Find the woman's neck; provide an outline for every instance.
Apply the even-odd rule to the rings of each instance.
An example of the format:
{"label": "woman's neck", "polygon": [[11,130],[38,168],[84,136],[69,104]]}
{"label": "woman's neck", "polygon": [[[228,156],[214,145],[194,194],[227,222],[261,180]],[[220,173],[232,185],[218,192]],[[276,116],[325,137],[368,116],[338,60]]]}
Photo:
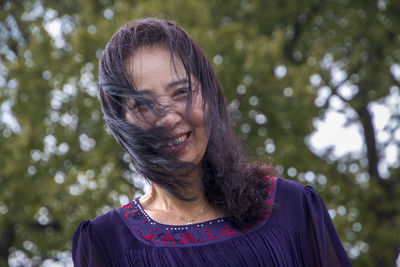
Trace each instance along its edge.
{"label": "woman's neck", "polygon": [[225,216],[207,200],[202,183],[192,183],[191,187],[185,190],[184,197],[194,198],[194,200],[186,201],[178,199],[166,191],[156,184],[152,184],[151,190],[140,198],[140,202],[143,208],[154,221],[165,224],[176,225],[181,225],[187,223],[192,219],[193,223],[209,220]]}
{"label": "woman's neck", "polygon": [[193,198],[195,200],[187,201],[181,200],[175,197],[171,194],[166,191],[156,184],[152,184],[151,189],[149,192],[140,198],[140,201],[145,209],[152,210],[160,210],[168,212],[178,212],[178,213],[182,211],[187,212],[189,208],[192,210],[199,206],[204,207],[208,202],[205,197],[204,190],[199,188],[197,190],[193,188],[187,189],[184,196],[189,198]]}

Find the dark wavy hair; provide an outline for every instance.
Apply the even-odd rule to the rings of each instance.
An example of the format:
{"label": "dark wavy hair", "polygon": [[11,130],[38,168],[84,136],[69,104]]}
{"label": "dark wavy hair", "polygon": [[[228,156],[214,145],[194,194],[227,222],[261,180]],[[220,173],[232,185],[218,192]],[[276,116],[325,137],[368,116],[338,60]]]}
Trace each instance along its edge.
{"label": "dark wavy hair", "polygon": [[[198,167],[201,174],[206,196],[209,201],[232,218],[234,223],[243,227],[252,225],[265,214],[269,184],[265,176],[276,174],[276,170],[268,165],[255,163],[251,164],[246,161],[243,150],[232,129],[229,114],[222,91],[211,66],[205,55],[200,48],[183,29],[173,22],[156,18],[145,18],[123,26],[114,34],[105,49],[100,60],[99,73],[100,98],[105,121],[119,144],[128,152],[137,171],[148,180],[158,185],[177,198],[189,201],[193,199],[185,195],[185,190],[188,185],[184,178],[188,170]],[[128,60],[138,49],[147,47],[149,48],[164,47],[170,51],[172,62],[175,58],[181,61],[185,69],[190,86],[197,86],[191,82],[190,78],[194,77],[199,82],[203,99],[204,120],[209,134],[209,141],[200,167],[186,162],[181,162],[171,155],[165,153],[163,147],[170,136],[169,129],[153,125],[145,128],[128,123],[125,118],[126,112],[130,112],[127,106],[129,99],[133,99],[145,106],[146,110],[159,117],[163,116],[167,108],[159,105],[155,100],[141,94],[136,90],[133,78],[129,71]],[[192,90],[188,90],[186,109],[190,117]]]}

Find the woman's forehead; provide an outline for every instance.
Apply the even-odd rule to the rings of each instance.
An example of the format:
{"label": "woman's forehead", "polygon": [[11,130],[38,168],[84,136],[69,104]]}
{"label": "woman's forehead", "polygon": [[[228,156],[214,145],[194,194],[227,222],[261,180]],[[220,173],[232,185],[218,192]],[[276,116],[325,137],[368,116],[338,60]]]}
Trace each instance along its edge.
{"label": "woman's forehead", "polygon": [[[171,87],[185,83],[189,83],[189,78],[180,58],[176,56],[172,57],[170,52],[167,48],[163,47],[152,48],[144,47],[135,52],[129,59],[127,63],[127,69],[134,83],[135,90],[142,91],[147,93],[158,88],[168,89]],[[190,81],[193,83],[194,79],[192,75]]]}
{"label": "woman's forehead", "polygon": [[184,67],[180,58],[175,55],[172,57],[170,52],[167,48],[163,47],[152,48],[148,47],[143,47],[130,56],[127,62],[127,66],[129,73],[135,77],[139,75],[147,74],[148,75],[154,72],[163,72],[168,73],[173,76],[186,76],[186,71]]}

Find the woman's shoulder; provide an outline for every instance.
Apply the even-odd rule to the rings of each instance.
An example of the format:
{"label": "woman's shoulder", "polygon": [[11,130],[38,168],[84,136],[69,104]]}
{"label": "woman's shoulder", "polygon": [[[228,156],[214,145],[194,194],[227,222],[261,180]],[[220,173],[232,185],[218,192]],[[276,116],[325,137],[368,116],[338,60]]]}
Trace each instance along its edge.
{"label": "woman's shoulder", "polygon": [[285,190],[287,190],[291,191],[291,193],[304,191],[303,190],[305,186],[302,184],[296,181],[290,180],[282,177],[278,177],[277,180],[278,185]]}
{"label": "woman's shoulder", "polygon": [[296,210],[303,209],[302,204],[303,206],[303,202],[306,186],[298,182],[280,177],[276,179],[275,186],[275,190],[276,190],[275,194],[274,203],[276,209],[282,212],[282,210],[290,212],[291,209]]}
{"label": "woman's shoulder", "polygon": [[82,221],[77,228],[73,236],[72,251],[72,255],[75,266],[105,266],[110,258],[110,254],[105,244],[112,242],[112,236],[107,230],[114,220],[112,219],[113,215],[111,211],[95,218],[96,219]]}
{"label": "woman's shoulder", "polygon": [[102,232],[106,232],[115,227],[115,225],[121,222],[121,221],[115,209],[113,209],[92,219],[88,220],[82,221],[77,229],[84,230],[91,228],[97,232],[101,233]]}
{"label": "woman's shoulder", "polygon": [[296,181],[290,180],[283,178],[278,178],[276,184],[278,197],[281,198],[285,198],[286,201],[292,199],[295,201],[309,197],[314,194],[318,194],[312,186],[308,185],[303,185],[303,184]]}
{"label": "woman's shoulder", "polygon": [[305,232],[305,225],[311,212],[322,212],[323,208],[319,211],[312,209],[313,206],[319,206],[324,207],[324,203],[319,195],[311,185],[304,185],[295,181],[282,178],[278,178],[276,184],[276,195],[274,203],[274,207],[272,213],[271,224],[301,232]]}
{"label": "woman's shoulder", "polygon": [[127,217],[129,213],[134,211],[139,207],[137,207],[136,199],[124,205],[123,205],[116,209],[113,209],[92,219],[82,221],[77,229],[84,230],[93,227],[96,231],[101,232],[109,232],[113,230],[120,224],[124,224],[123,217]]}
{"label": "woman's shoulder", "polygon": [[95,233],[99,236],[106,242],[116,237],[120,237],[124,235],[130,235],[131,232],[127,223],[126,219],[132,215],[135,214],[135,219],[141,221],[146,218],[143,216],[138,216],[144,213],[137,213],[139,208],[137,203],[137,199],[136,199],[116,209],[113,209],[90,220],[86,220],[80,223],[80,224],[75,232],[88,231]]}
{"label": "woman's shoulder", "polygon": [[120,227],[115,227],[116,225],[121,224],[121,219],[120,221],[118,214],[114,211],[116,210],[112,210],[90,220],[85,220],[80,223],[75,232],[73,239],[74,243],[80,242],[85,239],[85,243],[87,242],[94,242],[100,244],[106,243],[113,237],[115,233],[114,233],[116,229],[120,229]]}
{"label": "woman's shoulder", "polygon": [[[143,246],[135,238],[131,238],[132,234],[125,222],[121,217],[122,216],[121,211],[124,206],[128,208],[129,204],[128,204],[116,209],[111,210],[93,219],[82,221],[75,232],[73,239],[73,255],[74,261],[81,261],[84,257],[86,261],[93,258],[97,258],[99,254],[104,262],[109,262],[119,257],[127,251],[134,248]],[[89,257],[84,252],[89,251],[94,254]]]}

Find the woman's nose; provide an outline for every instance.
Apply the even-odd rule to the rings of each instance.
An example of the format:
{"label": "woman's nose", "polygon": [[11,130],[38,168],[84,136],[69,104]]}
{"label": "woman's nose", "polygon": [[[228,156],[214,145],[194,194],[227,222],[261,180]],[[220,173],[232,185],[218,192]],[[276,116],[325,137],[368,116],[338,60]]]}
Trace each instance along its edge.
{"label": "woman's nose", "polygon": [[166,127],[168,128],[172,128],[179,123],[182,119],[182,112],[185,112],[181,109],[184,109],[184,105],[179,105],[178,103],[174,102],[174,100],[166,96],[164,96],[157,99],[158,103],[162,106],[161,117],[158,118],[156,124],[158,126]]}
{"label": "woman's nose", "polygon": [[159,126],[163,127],[172,128],[176,126],[182,119],[182,118],[178,112],[174,109],[167,109],[163,115],[157,120],[156,125]]}

